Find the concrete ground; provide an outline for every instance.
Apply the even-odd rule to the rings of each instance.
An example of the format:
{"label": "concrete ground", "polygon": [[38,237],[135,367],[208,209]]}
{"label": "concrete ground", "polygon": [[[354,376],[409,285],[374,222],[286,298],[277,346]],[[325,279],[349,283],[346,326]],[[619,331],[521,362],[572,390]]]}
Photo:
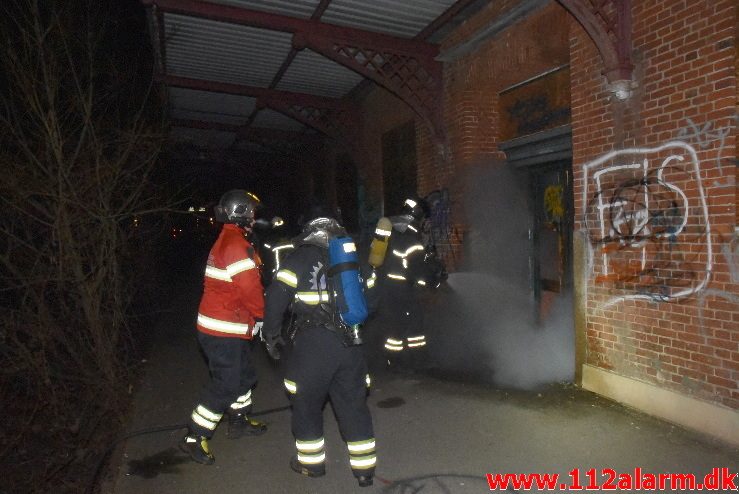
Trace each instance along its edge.
{"label": "concrete ground", "polygon": [[[295,449],[290,429],[290,413],[280,371],[257,344],[253,353],[261,380],[254,393],[255,412],[274,410],[258,418],[269,423],[269,431],[263,436],[229,440],[223,423],[210,443],[217,461],[211,467],[196,464],[176,448],[185,430],[179,429],[131,436],[115,453],[100,492],[120,494],[271,493],[476,493],[489,491],[486,473],[558,473],[558,483],[571,483],[568,472],[579,468],[581,485],[590,482],[585,470],[610,468],[619,474],[641,469],[645,473],[694,473],[701,479],[714,468],[724,467],[735,473],[739,471],[739,451],[719,442],[631,410],[568,384],[553,384],[534,391],[502,390],[471,382],[444,380],[424,374],[398,374],[375,368],[369,404],[373,416],[377,443],[378,467],[373,487],[359,488],[350,471],[345,446],[340,437],[330,406],[326,406],[327,476],[315,479],[299,476],[289,469],[288,462]],[[193,325],[198,303],[192,293],[177,304],[178,309],[167,316],[156,332],[154,348],[144,364],[143,380],[136,392],[129,432],[185,423],[208,372],[198,349]],[[607,477],[598,475],[595,480],[602,486]]]}

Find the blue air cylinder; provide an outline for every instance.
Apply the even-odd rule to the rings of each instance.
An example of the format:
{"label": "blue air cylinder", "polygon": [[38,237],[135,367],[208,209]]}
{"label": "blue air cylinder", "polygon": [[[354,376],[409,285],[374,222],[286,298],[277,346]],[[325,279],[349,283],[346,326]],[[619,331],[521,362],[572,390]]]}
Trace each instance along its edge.
{"label": "blue air cylinder", "polygon": [[350,237],[339,237],[329,240],[329,267],[328,274],[332,278],[336,297],[337,309],[344,323],[350,326],[364,323],[368,315],[368,310],[359,271],[359,261],[356,246]]}

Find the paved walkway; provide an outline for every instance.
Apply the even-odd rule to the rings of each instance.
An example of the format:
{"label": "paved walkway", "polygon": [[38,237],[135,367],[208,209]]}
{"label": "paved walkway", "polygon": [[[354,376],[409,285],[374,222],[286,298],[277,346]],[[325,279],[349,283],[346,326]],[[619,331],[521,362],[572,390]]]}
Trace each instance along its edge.
{"label": "paved walkway", "polygon": [[[717,466],[739,472],[739,450],[622,407],[610,401],[568,385],[556,384],[531,392],[499,390],[467,382],[446,381],[423,375],[400,375],[377,370],[369,403],[374,418],[379,462],[375,484],[369,488],[360,489],[350,473],[345,446],[341,441],[330,406],[326,406],[327,476],[314,480],[293,473],[287,465],[295,444],[290,432],[288,402],[282,387],[280,369],[269,361],[260,346],[254,353],[261,381],[254,393],[255,411],[278,409],[260,418],[270,423],[267,435],[233,440],[226,439],[224,424],[210,443],[217,460],[211,467],[194,464],[176,448],[184,430],[159,432],[134,436],[114,455],[119,467],[108,473],[102,492],[119,494],[288,493],[344,493],[359,492],[416,493],[477,493],[489,491],[485,473],[560,473],[560,482],[569,482],[568,472],[580,468],[581,484],[587,484],[586,469],[612,468],[619,473],[632,473],[637,466],[647,473],[676,472],[703,476]],[[208,371],[198,349],[192,325],[198,302],[193,297],[178,304],[179,308],[159,330],[153,352],[147,360],[144,380],[137,392],[129,429],[133,431],[185,422]]]}

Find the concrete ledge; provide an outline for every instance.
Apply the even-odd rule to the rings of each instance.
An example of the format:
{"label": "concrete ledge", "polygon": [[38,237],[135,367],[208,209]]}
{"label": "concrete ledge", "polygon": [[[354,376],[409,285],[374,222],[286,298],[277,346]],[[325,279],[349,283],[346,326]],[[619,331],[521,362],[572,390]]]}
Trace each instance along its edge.
{"label": "concrete ledge", "polygon": [[717,438],[732,445],[739,446],[739,411],[716,405],[617,374],[589,365],[583,365],[582,380],[583,388],[637,409],[643,412]]}

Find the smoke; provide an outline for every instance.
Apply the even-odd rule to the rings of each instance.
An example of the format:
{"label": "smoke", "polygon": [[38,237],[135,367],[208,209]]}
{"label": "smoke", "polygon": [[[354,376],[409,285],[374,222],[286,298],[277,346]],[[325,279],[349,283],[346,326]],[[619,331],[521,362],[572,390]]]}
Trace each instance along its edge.
{"label": "smoke", "polygon": [[432,360],[441,372],[493,383],[497,386],[530,389],[551,382],[572,381],[574,373],[574,335],[571,296],[564,294],[548,294],[540,312],[535,307],[529,269],[531,250],[528,231],[532,224],[530,208],[526,201],[530,194],[524,177],[518,175],[502,162],[469,169],[464,178],[465,204],[465,219],[469,228],[465,240],[464,263],[458,272],[451,274],[446,284],[427,298],[425,325]]}

